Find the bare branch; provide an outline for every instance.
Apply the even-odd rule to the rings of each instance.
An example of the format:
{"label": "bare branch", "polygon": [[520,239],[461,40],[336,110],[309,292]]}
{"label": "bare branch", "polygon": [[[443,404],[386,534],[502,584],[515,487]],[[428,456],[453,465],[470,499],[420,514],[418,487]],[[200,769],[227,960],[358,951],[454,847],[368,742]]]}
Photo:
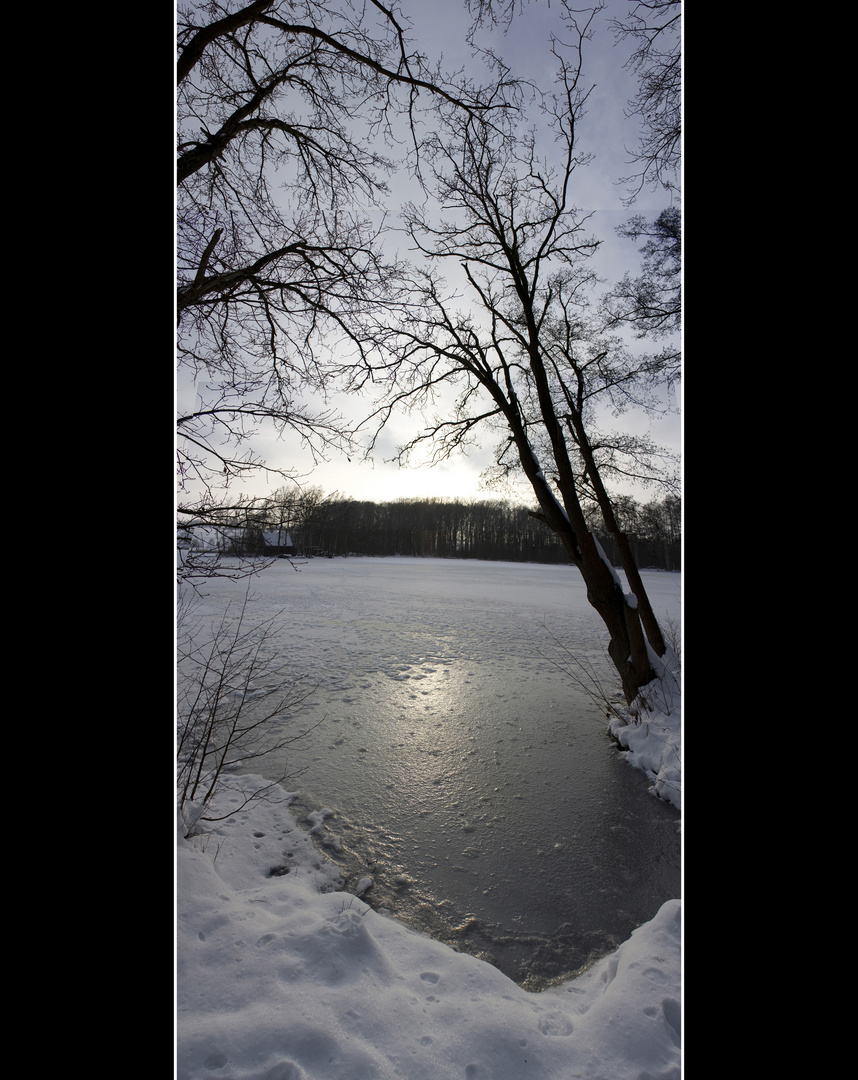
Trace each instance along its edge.
{"label": "bare branch", "polygon": [[297,5],[287,0],[187,0],[178,10],[177,115],[177,351],[181,386],[200,398],[180,416],[177,448],[181,486],[205,491],[267,465],[253,447],[258,424],[272,422],[278,432],[295,431],[316,454],[353,448],[349,427],[326,408],[310,413],[304,400],[324,401],[335,380],[344,374],[351,389],[374,377],[379,366],[368,359],[407,302],[404,268],[385,253],[387,178],[400,165],[416,168],[426,140],[417,130],[424,117],[461,112],[478,126],[508,113],[517,91],[500,65],[490,61],[484,86],[458,74],[444,75],[411,45],[397,7],[382,0],[304,0]]}
{"label": "bare branch", "polygon": [[614,20],[612,24],[616,40],[632,39],[636,47],[625,65],[638,80],[636,93],[628,104],[626,115],[639,117],[641,134],[638,147],[631,152],[631,161],[641,165],[640,171],[620,181],[631,185],[626,203],[632,203],[646,185],[675,188],[681,164],[682,112],[682,73],[681,0],[637,0],[624,18]]}

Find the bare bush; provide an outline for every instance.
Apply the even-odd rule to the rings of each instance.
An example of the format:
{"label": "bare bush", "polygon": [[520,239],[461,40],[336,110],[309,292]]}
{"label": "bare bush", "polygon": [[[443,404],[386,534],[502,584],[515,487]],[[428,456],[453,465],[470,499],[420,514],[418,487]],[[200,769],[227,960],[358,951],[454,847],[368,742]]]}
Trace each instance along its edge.
{"label": "bare bush", "polygon": [[288,670],[288,665],[264,650],[266,638],[279,613],[259,623],[250,618],[251,595],[247,592],[239,603],[229,605],[218,624],[204,625],[194,618],[186,602],[179,605],[179,628],[177,636],[177,801],[186,837],[199,832],[202,822],[219,820],[270,793],[287,778],[285,773],[252,793],[243,792],[243,803],[226,815],[218,815],[210,809],[215,791],[225,786],[230,773],[266,758],[302,738],[306,731],[296,732],[283,726],[312,694],[315,687],[305,687]]}
{"label": "bare bush", "polygon": [[624,724],[640,724],[648,714],[656,713],[671,716],[681,692],[681,626],[677,620],[666,615],[664,626],[666,648],[663,657],[654,660],[655,676],[638,694],[631,703],[624,703],[613,689],[607,688],[596,667],[584,658],[578,657],[543,624],[543,628],[551,639],[556,650],[554,654],[545,653],[546,658],[560,670],[601,709],[609,723],[612,719]]}

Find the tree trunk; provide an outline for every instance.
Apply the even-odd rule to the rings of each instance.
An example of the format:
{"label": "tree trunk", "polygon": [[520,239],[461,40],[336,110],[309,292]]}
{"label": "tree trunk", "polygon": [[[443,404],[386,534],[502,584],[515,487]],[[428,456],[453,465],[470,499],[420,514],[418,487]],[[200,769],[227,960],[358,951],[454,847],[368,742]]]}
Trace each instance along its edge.
{"label": "tree trunk", "polygon": [[[586,585],[588,600],[606,625],[610,636],[609,655],[619,675],[627,704],[631,704],[641,689],[657,676],[652,667],[638,607],[629,604],[614,571],[596,539],[586,528],[583,514],[574,491],[564,492],[567,509],[562,508],[550,488],[529,445],[523,427],[508,415],[522,465],[542,509],[541,519],[559,535],[570,559],[579,569]],[[578,531],[573,527],[573,515]]]}
{"label": "tree trunk", "polygon": [[582,455],[606,526],[615,539],[621,563],[631,589],[637,601],[638,614],[649,644],[660,658],[664,655],[666,648],[662,633],[652,608],[629,543],[626,533],[620,530],[611,500],[604,486],[580,412],[572,408],[570,401],[570,412],[566,419]]}
{"label": "tree trunk", "polygon": [[587,532],[581,543],[582,556],[577,563],[587,586],[588,600],[603,620],[610,634],[609,655],[620,676],[626,702],[630,705],[641,689],[657,676],[651,664],[645,635],[638,608],[631,606],[625,596],[613,570],[607,563],[595,537]]}
{"label": "tree trunk", "polygon": [[615,535],[622,565],[633,593],[637,599],[640,618],[648,641],[658,656],[663,656],[666,651],[666,647],[660,627],[652,608],[635,560],[632,554],[626,533],[618,531]]}

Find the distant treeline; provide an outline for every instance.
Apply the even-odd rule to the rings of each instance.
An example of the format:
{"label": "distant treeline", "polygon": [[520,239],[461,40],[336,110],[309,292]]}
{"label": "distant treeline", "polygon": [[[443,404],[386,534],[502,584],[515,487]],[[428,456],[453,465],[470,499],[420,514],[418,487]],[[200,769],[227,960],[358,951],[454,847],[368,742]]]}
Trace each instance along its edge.
{"label": "distant treeline", "polygon": [[[568,563],[568,558],[557,536],[525,506],[504,500],[418,498],[379,503],[351,499],[337,494],[326,496],[319,487],[300,490],[278,489],[245,537],[256,554],[274,548],[291,554],[319,556],[410,556],[552,563]],[[681,570],[681,502],[674,495],[644,505],[625,495],[616,501],[616,510],[621,526],[628,535],[639,567]],[[614,565],[620,562],[613,541],[600,526],[596,514],[591,525]]]}

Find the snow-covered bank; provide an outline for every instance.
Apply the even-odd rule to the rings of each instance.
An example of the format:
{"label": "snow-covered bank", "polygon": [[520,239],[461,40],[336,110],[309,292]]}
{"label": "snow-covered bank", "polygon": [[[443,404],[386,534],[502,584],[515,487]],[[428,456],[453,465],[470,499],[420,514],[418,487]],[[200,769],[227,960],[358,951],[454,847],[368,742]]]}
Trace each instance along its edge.
{"label": "snow-covered bank", "polygon": [[678,1080],[681,1074],[681,901],[669,901],[612,954],[582,976],[539,994],[527,993],[491,965],[451,949],[371,910],[361,899],[340,891],[338,869],[324,860],[288,808],[293,797],[277,788],[275,798],[243,805],[243,793],[265,785],[261,777],[233,776],[216,799],[215,813],[237,812],[187,840],[180,819],[177,840],[177,1080],[470,1080],[522,1080],[526,1078],[625,1080]]}
{"label": "snow-covered bank", "polygon": [[622,748],[622,752],[629,764],[645,772],[651,780],[653,793],[681,810],[682,778],[681,699],[678,658],[670,651],[670,660],[661,680],[656,681],[641,694],[630,710],[618,710],[609,718],[608,731]]}
{"label": "snow-covered bank", "polygon": [[[265,784],[261,777],[230,775],[205,815],[213,819],[187,840],[187,817],[177,832],[177,1077],[181,1080],[364,1080],[527,1079],[678,1080],[681,1070],[681,904],[671,899],[617,949],[582,975],[540,993],[526,992],[493,966],[430,939],[367,907],[381,895],[382,877],[355,884],[355,896],[343,891],[339,867],[324,859],[307,834],[314,820],[298,821],[292,795],[277,787],[274,800],[244,803],[245,793]],[[415,709],[396,746],[420,728],[419,717],[440,710],[457,663],[464,677],[456,682],[457,717],[468,693],[485,705],[489,656],[497,655],[518,675],[515,658],[526,653],[531,668],[527,703],[563,666],[563,649],[591,631],[572,622],[575,579],[556,587],[553,575],[535,571],[511,576],[506,566],[448,574],[442,587],[428,563],[397,563],[385,576],[389,592],[367,604],[377,591],[366,560],[328,564],[308,568],[302,577],[281,564],[258,582],[258,618],[267,620],[289,592],[290,624],[300,626],[304,659],[331,681],[319,711],[345,701],[341,724],[360,717],[355,699],[379,697],[385,716]],[[678,695],[650,694],[650,711],[618,711],[608,723],[629,764],[643,769],[663,799],[681,805],[681,713]],[[497,889],[517,897],[531,841],[534,855],[543,842],[538,833],[508,846],[518,857],[496,866]],[[523,592],[533,593],[559,641],[559,665],[550,653],[551,635],[539,635],[532,618],[521,618]],[[331,771],[336,753],[355,762],[338,730],[318,744],[319,771]],[[402,617],[403,610],[433,632],[444,630],[443,646],[429,646]],[[368,806],[377,805],[385,788],[369,784],[364,753],[360,785]],[[467,620],[448,598],[460,592],[481,617]],[[220,617],[226,586],[210,595],[206,618]],[[542,776],[515,785],[543,803]],[[548,900],[556,883],[528,874]],[[364,622],[371,616],[376,650],[369,654]],[[367,722],[351,749],[370,747]],[[284,643],[273,633],[266,644],[278,658]],[[455,774],[448,769],[441,792],[447,801]],[[374,587],[357,589],[353,578],[358,570]],[[638,828],[627,830],[633,845],[644,845]],[[604,711],[593,718],[604,741]],[[308,648],[311,627],[318,647]],[[426,607],[430,593],[439,609]],[[574,655],[590,658],[577,644]],[[408,769],[408,755],[396,749]]]}

